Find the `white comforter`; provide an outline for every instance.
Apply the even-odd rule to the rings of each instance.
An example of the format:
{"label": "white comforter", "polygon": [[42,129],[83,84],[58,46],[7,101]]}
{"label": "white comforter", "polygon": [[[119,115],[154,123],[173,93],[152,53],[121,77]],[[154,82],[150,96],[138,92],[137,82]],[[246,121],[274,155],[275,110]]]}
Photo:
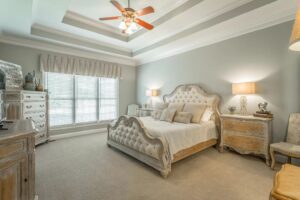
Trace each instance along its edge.
{"label": "white comforter", "polygon": [[140,117],[140,119],[143,123],[146,128],[152,136],[162,136],[166,139],[169,144],[169,149],[173,160],[173,155],[182,150],[190,147],[202,142],[217,138],[217,132],[215,123],[213,121],[203,122],[199,124],[191,123],[192,124],[175,123],[177,122],[171,123],[163,121],[155,120],[151,117]]}

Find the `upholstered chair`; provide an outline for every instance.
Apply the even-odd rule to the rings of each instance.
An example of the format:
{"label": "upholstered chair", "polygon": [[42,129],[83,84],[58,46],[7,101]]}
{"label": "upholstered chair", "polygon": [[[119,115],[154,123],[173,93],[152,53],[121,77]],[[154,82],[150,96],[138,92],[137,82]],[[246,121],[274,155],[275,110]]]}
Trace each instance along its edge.
{"label": "upholstered chair", "polygon": [[275,157],[275,153],[280,153],[280,154],[288,156],[288,161],[290,164],[291,160],[291,157],[296,158],[300,158],[300,113],[292,113],[289,118],[288,129],[287,137],[286,142],[275,143],[270,145],[270,152],[272,161],[271,168],[274,169],[275,163],[276,162]]}
{"label": "upholstered chair", "polygon": [[131,104],[129,105],[128,106],[127,111],[127,115],[130,116],[138,116],[138,111],[139,105],[135,104]]}

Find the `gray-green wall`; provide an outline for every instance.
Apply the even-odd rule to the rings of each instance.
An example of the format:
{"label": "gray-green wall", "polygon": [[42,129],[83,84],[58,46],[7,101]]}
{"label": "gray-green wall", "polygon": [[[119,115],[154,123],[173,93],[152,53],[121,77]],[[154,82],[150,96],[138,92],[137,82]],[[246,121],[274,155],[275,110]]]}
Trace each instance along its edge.
{"label": "gray-green wall", "polygon": [[[36,71],[37,78],[42,78],[42,73],[40,72],[39,61],[39,55],[42,53],[47,53],[46,51],[30,48],[0,43],[0,59],[3,60],[21,65],[24,77],[28,72]],[[121,116],[127,112],[127,105],[131,103],[136,103],[136,75],[135,73],[137,68],[129,66],[122,66],[122,78],[119,83],[119,93],[120,99],[119,112]]]}
{"label": "gray-green wall", "polygon": [[257,108],[257,103],[266,101],[270,104],[269,108],[274,114],[274,141],[279,141],[284,139],[286,133],[287,121],[290,112],[300,112],[300,61],[299,63],[300,53],[288,51],[288,44],[293,22],[287,22],[282,24],[218,43],[144,65],[138,67],[137,72],[137,101],[141,104],[146,103],[145,90],[148,88],[158,88],[162,94],[170,93],[174,88],[180,84],[194,83],[202,85],[209,92],[218,94],[222,97],[221,112],[226,114],[228,105],[239,106],[239,97],[231,95],[231,82],[244,82],[253,81],[257,82],[258,94],[248,96],[248,107],[249,113],[253,113]]}

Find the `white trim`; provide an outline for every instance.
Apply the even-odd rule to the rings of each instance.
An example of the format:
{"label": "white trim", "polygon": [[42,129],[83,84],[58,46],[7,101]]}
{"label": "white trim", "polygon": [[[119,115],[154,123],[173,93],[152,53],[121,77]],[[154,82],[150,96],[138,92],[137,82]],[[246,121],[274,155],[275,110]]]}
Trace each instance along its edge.
{"label": "white trim", "polygon": [[50,134],[50,141],[53,140],[57,140],[67,138],[81,136],[93,134],[106,133],[107,129],[106,128],[102,128],[100,129],[95,129],[84,131],[72,132],[63,134],[53,135],[51,136]]}
{"label": "white trim", "polygon": [[4,43],[9,44],[27,47],[52,52],[65,54],[87,58],[99,60],[100,59],[104,61],[117,63],[121,64],[135,67],[136,65],[136,61],[134,58],[122,56],[120,55],[88,48],[75,46],[72,44],[67,44],[56,41],[48,41],[40,39],[25,37],[16,36],[10,35],[6,35],[1,34],[0,37],[0,42]]}

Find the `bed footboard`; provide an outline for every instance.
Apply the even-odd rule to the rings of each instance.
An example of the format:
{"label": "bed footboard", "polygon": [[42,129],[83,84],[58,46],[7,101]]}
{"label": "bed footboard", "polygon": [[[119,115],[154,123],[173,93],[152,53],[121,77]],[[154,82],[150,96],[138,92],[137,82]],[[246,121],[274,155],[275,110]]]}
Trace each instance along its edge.
{"label": "bed footboard", "polygon": [[168,144],[163,137],[154,137],[149,134],[147,130],[139,119],[135,117],[130,117],[122,116],[113,124],[108,125],[108,131],[107,144],[116,148],[130,155],[152,167],[159,171],[163,177],[167,177],[171,170],[171,158],[169,150]]}

